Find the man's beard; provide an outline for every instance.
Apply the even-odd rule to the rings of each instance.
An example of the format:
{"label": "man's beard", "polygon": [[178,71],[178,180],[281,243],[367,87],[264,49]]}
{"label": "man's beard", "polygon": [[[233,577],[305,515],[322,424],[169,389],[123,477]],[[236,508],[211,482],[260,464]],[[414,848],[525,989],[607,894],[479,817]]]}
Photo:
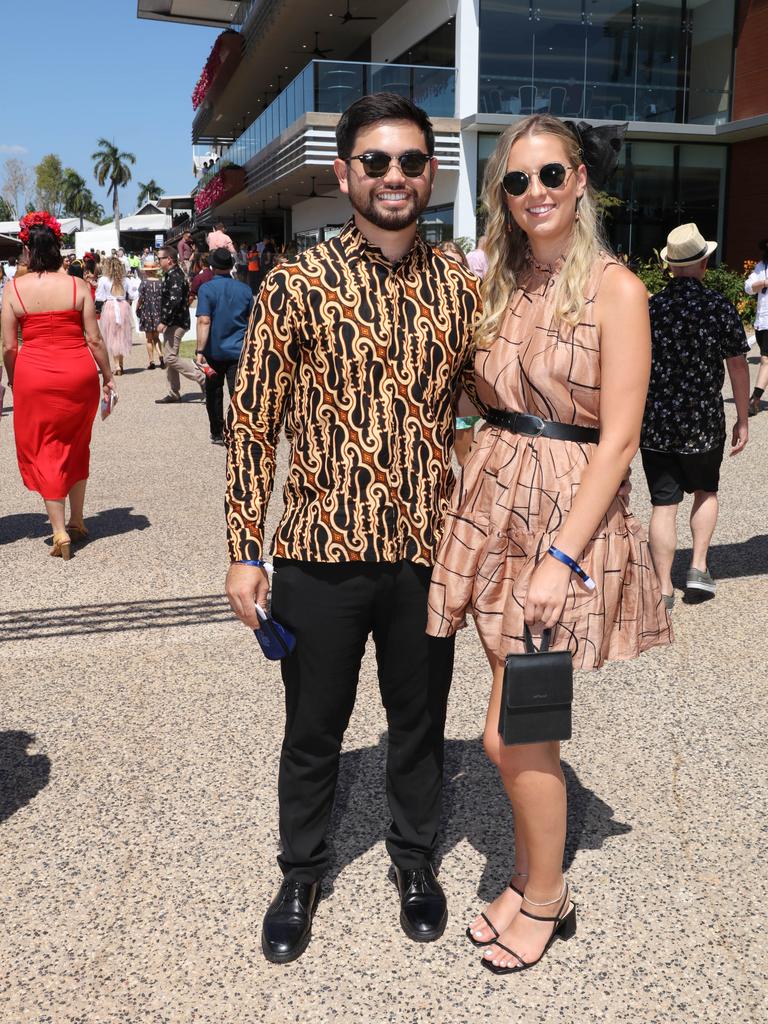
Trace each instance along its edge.
{"label": "man's beard", "polygon": [[[356,189],[351,187],[349,193],[350,202],[354,210],[372,224],[381,229],[394,232],[403,230],[413,224],[427,207],[430,197],[430,193],[423,197],[412,191],[408,191],[408,198],[406,207],[398,210],[390,210],[382,209],[376,202],[373,193],[356,194]],[[401,191],[394,189],[390,191]]]}

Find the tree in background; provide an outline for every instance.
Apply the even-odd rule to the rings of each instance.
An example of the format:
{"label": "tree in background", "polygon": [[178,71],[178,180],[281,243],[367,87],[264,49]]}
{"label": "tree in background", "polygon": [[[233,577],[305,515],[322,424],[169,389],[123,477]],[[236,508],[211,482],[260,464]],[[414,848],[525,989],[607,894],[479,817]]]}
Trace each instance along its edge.
{"label": "tree in background", "polygon": [[113,219],[115,230],[119,233],[120,212],[119,207],[118,189],[128,184],[132,177],[130,168],[136,161],[135,155],[127,152],[121,152],[115,144],[101,137],[96,144],[100,147],[91,157],[95,161],[94,170],[94,175],[98,183],[102,187],[108,182],[107,194],[112,196],[113,212]]}
{"label": "tree in background", "polygon": [[9,157],[4,164],[2,184],[2,194],[12,213],[11,220],[19,219],[24,212],[33,190],[33,176],[28,166],[18,157]]}
{"label": "tree in background", "polygon": [[61,215],[64,203],[64,170],[60,158],[55,154],[46,154],[35,167],[36,191],[36,199],[39,207],[48,211],[56,217]]}
{"label": "tree in background", "polygon": [[14,221],[17,219],[11,206],[1,194],[0,196],[0,221]]}
{"label": "tree in background", "polygon": [[63,174],[63,204],[66,212],[80,218],[80,230],[83,230],[83,218],[87,217],[92,220],[99,221],[104,218],[104,211],[102,206],[96,202],[91,191],[87,186],[85,180],[73,168],[65,168]]}
{"label": "tree in background", "polygon": [[147,183],[137,182],[139,190],[137,201],[137,207],[141,208],[145,201],[154,202],[163,194],[164,189],[156,183],[153,177]]}

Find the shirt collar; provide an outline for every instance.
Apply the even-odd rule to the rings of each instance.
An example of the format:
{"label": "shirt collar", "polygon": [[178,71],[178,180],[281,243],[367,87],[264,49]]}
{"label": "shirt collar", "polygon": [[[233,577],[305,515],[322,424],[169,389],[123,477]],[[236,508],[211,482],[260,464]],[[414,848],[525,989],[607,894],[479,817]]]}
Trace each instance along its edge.
{"label": "shirt collar", "polygon": [[418,233],[415,238],[412,246],[402,259],[394,263],[385,257],[380,248],[370,243],[358,228],[353,217],[344,226],[340,232],[339,237],[347,257],[350,261],[357,260],[379,263],[390,268],[397,266],[412,267],[416,269],[423,267],[426,263],[428,246]]}

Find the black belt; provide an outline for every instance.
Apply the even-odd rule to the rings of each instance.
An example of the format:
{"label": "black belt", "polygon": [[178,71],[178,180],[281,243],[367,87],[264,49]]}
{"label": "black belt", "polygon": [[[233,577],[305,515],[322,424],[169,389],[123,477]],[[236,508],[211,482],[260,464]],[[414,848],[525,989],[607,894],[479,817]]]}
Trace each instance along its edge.
{"label": "black belt", "polygon": [[486,411],[485,419],[488,424],[527,436],[541,436],[554,439],[598,444],[600,435],[599,429],[547,420],[531,414],[491,408]]}

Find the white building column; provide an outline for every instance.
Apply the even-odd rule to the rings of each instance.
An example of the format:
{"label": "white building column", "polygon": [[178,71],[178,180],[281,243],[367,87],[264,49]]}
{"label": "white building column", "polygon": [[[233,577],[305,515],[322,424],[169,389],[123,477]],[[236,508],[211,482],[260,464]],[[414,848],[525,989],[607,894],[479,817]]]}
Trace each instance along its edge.
{"label": "white building column", "polygon": [[[475,115],[479,108],[479,8],[480,0],[458,0],[456,19],[456,65],[458,70],[457,81],[456,116],[460,119]],[[461,159],[457,190],[454,205],[454,237],[476,237],[477,153],[477,136],[475,132],[461,131]]]}

